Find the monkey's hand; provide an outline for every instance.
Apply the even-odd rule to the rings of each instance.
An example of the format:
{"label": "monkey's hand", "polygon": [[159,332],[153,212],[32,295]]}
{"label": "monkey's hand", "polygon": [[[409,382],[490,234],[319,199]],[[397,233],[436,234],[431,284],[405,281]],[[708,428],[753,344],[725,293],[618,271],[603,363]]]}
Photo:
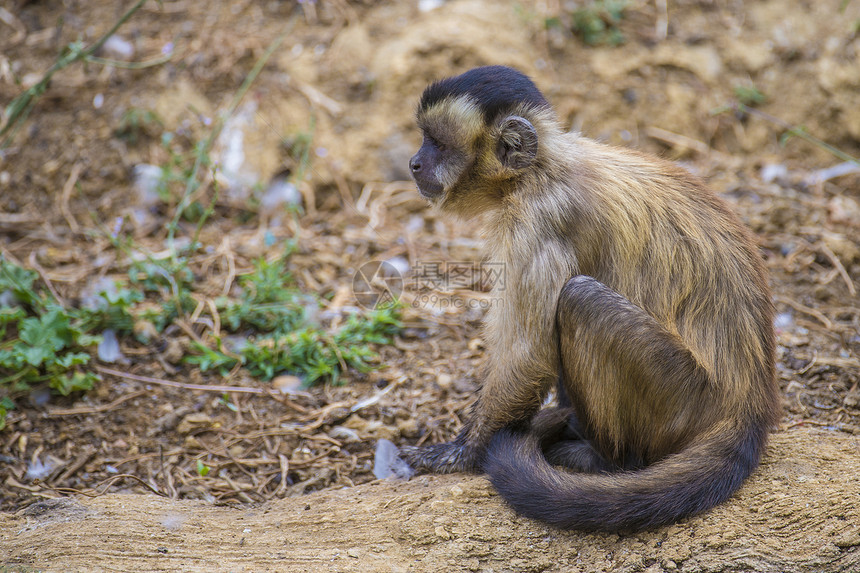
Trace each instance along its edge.
{"label": "monkey's hand", "polygon": [[479,473],[484,451],[475,448],[456,440],[452,442],[423,446],[400,446],[399,453],[401,458],[417,471],[424,471],[434,473],[445,473],[462,472]]}

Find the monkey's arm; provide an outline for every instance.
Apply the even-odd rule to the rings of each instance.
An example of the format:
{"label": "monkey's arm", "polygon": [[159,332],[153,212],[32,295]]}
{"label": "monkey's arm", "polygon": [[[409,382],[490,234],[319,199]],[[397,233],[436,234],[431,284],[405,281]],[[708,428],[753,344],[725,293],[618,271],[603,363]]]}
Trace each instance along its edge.
{"label": "monkey's arm", "polygon": [[451,442],[421,447],[400,447],[401,456],[414,468],[443,473],[458,471],[480,471],[485,449],[494,433],[503,427],[519,423],[526,424],[539,409],[550,389],[558,380],[557,340],[555,332],[555,315],[558,293],[566,277],[564,271],[552,273],[564,278],[557,281],[547,280],[547,257],[536,256],[531,260],[543,262],[544,267],[539,269],[537,263],[522,271],[509,267],[503,300],[488,314],[485,325],[485,341],[487,345],[488,357],[483,384],[469,417],[457,437]]}
{"label": "monkey's arm", "polygon": [[423,469],[438,473],[464,471],[475,472],[480,471],[486,447],[495,432],[503,427],[520,422],[524,425],[538,411],[553,382],[551,378],[539,379],[508,377],[492,371],[485,379],[477,400],[472,406],[470,416],[456,438],[450,442],[420,447],[404,446],[400,448],[401,456],[415,469]]}

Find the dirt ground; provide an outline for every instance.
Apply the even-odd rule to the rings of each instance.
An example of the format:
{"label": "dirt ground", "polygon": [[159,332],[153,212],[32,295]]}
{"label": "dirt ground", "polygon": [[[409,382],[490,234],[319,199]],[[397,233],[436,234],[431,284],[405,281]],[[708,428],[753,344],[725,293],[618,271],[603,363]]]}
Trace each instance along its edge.
{"label": "dirt ground", "polygon": [[[0,150],[0,253],[38,272],[66,300],[74,302],[96,277],[126,278],[128,262],[108,236],[120,232],[154,253],[164,249],[171,205],[151,206],[135,181],[140,166],[169,162],[162,135],[187,148],[204,138],[264,51],[284,32],[286,37],[252,85],[214,147],[220,182],[202,187],[202,201],[222,190],[200,238],[205,248],[191,261],[201,302],[215,296],[278,240],[295,236],[299,245],[288,269],[302,287],[343,305],[359,266],[386,259],[400,268],[481,261],[480,241],[472,224],[442,219],[427,209],[408,180],[407,162],[420,140],[413,121],[414,104],[427,82],[483,64],[511,64],[532,75],[567,126],[588,136],[674,158],[707,180],[740,214],[760,239],[777,306],[778,356],[785,411],[761,475],[726,507],[655,534],[636,537],[563,535],[512,516],[478,478],[426,478],[407,484],[376,483],[339,491],[372,481],[374,442],[419,443],[445,440],[455,434],[476,387],[483,354],[480,331],[485,284],[451,284],[432,300],[406,282],[403,334],[380,351],[380,369],[366,375],[349,371],[341,382],[282,395],[241,370],[225,378],[172,363],[170,354],[207,330],[206,320],[164,333],[150,344],[120,340],[127,364],[100,364],[102,378],[93,392],[48,401],[20,394],[0,436],[0,510],[11,555],[0,560],[9,570],[88,568],[61,540],[85,531],[114,539],[99,558],[105,569],[168,569],[152,560],[161,549],[135,547],[136,562],[125,559],[115,526],[136,540],[135,520],[92,521],[93,516],[146,512],[165,495],[190,520],[250,520],[262,530],[271,514],[298,530],[309,553],[314,544],[359,560],[331,570],[384,570],[336,543],[364,518],[403,551],[396,570],[612,570],[635,571],[857,570],[860,551],[856,508],[860,411],[860,173],[831,171],[844,162],[805,133],[850,156],[860,157],[860,2],[773,0],[629,1],[617,26],[625,41],[618,45],[590,45],[571,31],[575,2],[232,1],[216,3],[147,2],[119,31],[105,58],[161,62],[142,70],[80,63],[58,73],[8,148]],[[4,106],[45,72],[70,41],[94,42],[132,2],[14,0],[0,7],[0,103]],[[303,214],[296,219],[260,205],[266,188],[283,174],[291,174],[301,195]],[[258,563],[258,569],[279,569],[278,563],[236,556],[221,562],[216,535],[189,568]],[[39,503],[61,503],[55,530],[36,540]],[[820,494],[803,519],[772,500]],[[311,165],[302,175],[290,149],[312,137]],[[358,500],[365,506],[345,525],[335,509]],[[110,494],[91,501],[45,502],[72,493]],[[290,551],[283,532],[268,540],[273,554]],[[379,556],[395,549],[387,540],[361,548]],[[201,541],[206,532],[175,526],[189,540]],[[306,522],[289,514],[304,509],[304,498],[315,514]],[[129,126],[129,119],[148,112],[159,119]],[[706,541],[697,546],[677,540],[680,531]],[[47,477],[31,478],[35,464],[52,468]],[[491,514],[511,528],[479,525]],[[316,557],[290,570],[325,567]],[[462,479],[472,495],[449,494]],[[379,525],[404,521],[405,534]],[[476,529],[450,527],[462,517]],[[800,136],[785,137],[790,126],[803,127]],[[212,391],[217,384],[247,391]],[[688,547],[671,555],[659,547]],[[173,381],[209,389],[170,386]],[[198,461],[212,470],[200,476]]]}

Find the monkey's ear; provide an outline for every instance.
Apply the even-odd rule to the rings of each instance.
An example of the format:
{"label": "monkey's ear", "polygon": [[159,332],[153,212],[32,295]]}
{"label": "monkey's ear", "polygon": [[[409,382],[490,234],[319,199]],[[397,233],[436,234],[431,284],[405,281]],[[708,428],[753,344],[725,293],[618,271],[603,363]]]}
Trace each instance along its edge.
{"label": "monkey's ear", "polygon": [[500,123],[500,134],[496,146],[496,153],[499,160],[505,167],[516,170],[525,168],[531,165],[537,156],[538,144],[538,137],[534,126],[527,120],[519,116],[509,116]]}

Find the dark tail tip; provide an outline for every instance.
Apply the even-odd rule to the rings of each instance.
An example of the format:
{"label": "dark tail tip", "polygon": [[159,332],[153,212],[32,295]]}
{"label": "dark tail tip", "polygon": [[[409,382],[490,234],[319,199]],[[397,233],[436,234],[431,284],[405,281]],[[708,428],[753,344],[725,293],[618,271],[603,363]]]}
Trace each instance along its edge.
{"label": "dark tail tip", "polygon": [[543,521],[558,528],[594,531],[635,531],[668,525],[688,516],[707,510],[730,497],[757,465],[766,439],[766,427],[754,425],[745,432],[723,435],[696,445],[641,470],[606,474],[569,473],[552,467],[544,457],[536,437],[504,429],[495,435],[488,448],[484,469],[499,494],[521,515]]}

